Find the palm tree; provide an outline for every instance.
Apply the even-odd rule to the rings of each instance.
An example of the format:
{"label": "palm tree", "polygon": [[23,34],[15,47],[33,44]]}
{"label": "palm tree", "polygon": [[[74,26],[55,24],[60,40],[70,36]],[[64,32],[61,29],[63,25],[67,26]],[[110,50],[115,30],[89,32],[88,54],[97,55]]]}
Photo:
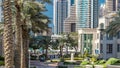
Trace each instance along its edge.
{"label": "palm tree", "polygon": [[12,17],[11,12],[12,14],[11,7],[10,0],[4,0],[4,6],[3,4],[4,8],[4,23],[5,21],[4,26],[4,35],[3,33],[4,39],[4,49],[5,63],[5,68],[13,68],[14,64],[13,65],[14,60],[13,62],[14,58],[13,60],[14,53],[13,55],[13,36],[12,31],[13,33],[12,26]]}
{"label": "palm tree", "polygon": [[50,41],[51,41],[50,37],[46,36],[44,36],[44,39],[42,41],[43,46],[41,47],[45,48],[46,52],[45,50],[45,58],[47,61],[48,57],[48,49],[50,45]]}
{"label": "palm tree", "polygon": [[60,50],[60,57],[63,58],[63,49],[65,41],[66,41],[65,38],[60,38],[55,42],[57,42]]}
{"label": "palm tree", "polygon": [[114,18],[113,16],[114,19],[104,31],[105,32],[111,35],[116,35],[120,30],[120,12],[118,12],[115,16]]}
{"label": "palm tree", "polygon": [[[28,47],[29,43],[28,40],[29,42],[29,34],[27,33],[29,33],[28,29],[33,31],[34,32],[38,32],[44,29],[45,30],[48,28],[45,28],[49,26],[47,24],[49,21],[47,17],[44,17],[46,16],[40,13],[40,12],[44,10],[36,9],[37,6],[38,8],[38,5],[36,5],[36,2],[32,2],[32,7],[29,7],[29,10],[28,8],[26,12],[28,12],[28,15],[27,13],[25,17],[26,17],[24,20],[24,25],[22,25],[22,29],[23,33],[22,31],[23,34],[21,34],[25,36],[22,37],[24,41],[22,42],[24,43],[23,46],[24,50],[23,48],[23,53],[25,53],[26,60],[25,58],[26,62],[28,58],[27,59],[28,55],[28,49],[29,45]],[[36,6],[34,9],[33,6]],[[28,3],[31,4],[31,2]],[[28,16],[29,15],[31,16]],[[27,18],[29,19],[26,19]]]}
{"label": "palm tree", "polygon": [[15,0],[16,14],[16,18],[15,16],[16,20],[15,24],[16,26],[15,32],[16,36],[15,34],[16,38],[16,42],[15,51],[15,59],[14,57],[15,61],[14,60],[15,64],[14,62],[15,65],[15,68],[20,68],[21,64],[21,60],[20,62],[21,56],[21,22],[22,24],[21,17],[21,10],[19,5],[18,7],[18,2],[19,1]]}
{"label": "palm tree", "polygon": [[[16,33],[17,35],[16,36],[18,41],[17,44],[16,48],[20,48],[19,47],[21,45],[19,44],[18,44],[20,40],[20,38],[22,43],[21,46],[22,45],[21,60],[22,60],[21,63],[21,68],[26,68],[24,67],[28,68],[28,47],[29,43],[28,45],[29,41],[29,36],[28,32],[29,32],[27,27],[28,27],[29,24],[28,23],[32,22],[32,23],[29,25],[32,25],[32,27],[39,26],[35,24],[34,24],[36,21],[33,20],[36,20],[37,20],[37,22],[38,24],[38,22],[42,24],[43,24],[39,18],[39,20],[37,19],[35,19],[33,18],[38,16],[35,15],[39,15],[37,14],[44,10],[44,6],[43,6],[40,4],[39,4],[33,0],[29,1],[27,0],[21,1],[23,0],[15,0],[15,6],[17,10],[16,18],[19,18],[17,19],[16,20],[16,27],[17,25],[16,29],[17,27]],[[19,52],[16,51],[17,53],[15,53],[20,55],[20,49],[17,51]],[[41,2],[46,2],[44,1],[49,2],[51,1],[48,0],[44,0]],[[20,59],[20,57],[19,57],[17,56],[16,60],[17,58]],[[46,26],[46,24],[43,25]],[[21,34],[22,35],[19,34],[20,32]],[[20,63],[19,60],[18,63]],[[18,67],[19,66],[15,65],[16,66]],[[22,22],[21,20],[22,18]],[[35,22],[33,23],[33,21]],[[21,21],[21,25],[20,23]],[[30,20],[32,21],[29,21]],[[21,35],[21,38],[20,37]],[[27,58],[24,58],[25,57]],[[26,64],[23,64],[24,63]]]}
{"label": "palm tree", "polygon": [[71,32],[70,35],[70,40],[69,38],[70,42],[69,40],[70,44],[70,47],[73,47],[76,51],[77,53],[78,43],[78,33],[74,32]]}

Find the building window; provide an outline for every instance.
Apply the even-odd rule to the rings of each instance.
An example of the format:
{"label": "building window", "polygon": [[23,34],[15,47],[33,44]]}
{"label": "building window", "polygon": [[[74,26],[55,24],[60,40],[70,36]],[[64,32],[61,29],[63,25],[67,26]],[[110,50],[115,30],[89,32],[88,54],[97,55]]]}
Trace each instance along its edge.
{"label": "building window", "polygon": [[117,52],[120,52],[120,44],[118,44],[117,47]]}
{"label": "building window", "polygon": [[111,44],[107,44],[107,53],[112,53],[113,49],[113,45]]}
{"label": "building window", "polygon": [[71,32],[75,32],[76,31],[75,27],[76,29],[76,25],[77,24],[73,23],[71,25]]}
{"label": "building window", "polygon": [[103,44],[100,44],[100,53],[103,53]]}

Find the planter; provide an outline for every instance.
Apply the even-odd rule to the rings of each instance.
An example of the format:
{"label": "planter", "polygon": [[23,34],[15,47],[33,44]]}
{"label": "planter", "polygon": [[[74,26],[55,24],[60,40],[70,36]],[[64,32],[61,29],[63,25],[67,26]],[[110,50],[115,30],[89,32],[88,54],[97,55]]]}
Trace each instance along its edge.
{"label": "planter", "polygon": [[94,64],[95,68],[105,68],[101,65],[95,65]]}
{"label": "planter", "polygon": [[0,68],[4,68],[4,66],[0,66]]}
{"label": "planter", "polygon": [[120,65],[108,65],[107,68],[120,68]]}
{"label": "planter", "polygon": [[93,66],[91,65],[86,65],[86,68],[93,68]]}

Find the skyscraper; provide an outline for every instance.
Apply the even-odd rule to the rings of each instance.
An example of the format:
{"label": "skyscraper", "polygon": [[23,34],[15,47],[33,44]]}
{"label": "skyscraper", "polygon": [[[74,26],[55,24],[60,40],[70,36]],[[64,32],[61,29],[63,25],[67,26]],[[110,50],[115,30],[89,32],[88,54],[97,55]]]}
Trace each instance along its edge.
{"label": "skyscraper", "polygon": [[74,5],[76,0],[68,0],[68,18],[70,16],[71,8],[72,5]]}
{"label": "skyscraper", "polygon": [[64,33],[76,32],[74,31],[76,31],[76,7],[75,9],[76,5],[75,4],[71,6],[70,9],[70,15],[65,19],[64,24]]}
{"label": "skyscraper", "polygon": [[106,0],[106,4],[105,2],[106,6],[106,11],[109,12],[118,11],[120,8],[120,0]]}
{"label": "skyscraper", "polygon": [[3,20],[3,5],[2,7],[3,3],[3,0],[0,0],[0,22],[4,21]]}
{"label": "skyscraper", "polygon": [[64,29],[63,24],[66,17],[67,19],[68,13],[68,0],[54,0],[54,32],[55,34],[59,34],[63,33],[63,27]]}
{"label": "skyscraper", "polygon": [[98,0],[76,0],[76,16],[77,22],[76,27],[78,31],[80,28],[96,28],[98,25]]}

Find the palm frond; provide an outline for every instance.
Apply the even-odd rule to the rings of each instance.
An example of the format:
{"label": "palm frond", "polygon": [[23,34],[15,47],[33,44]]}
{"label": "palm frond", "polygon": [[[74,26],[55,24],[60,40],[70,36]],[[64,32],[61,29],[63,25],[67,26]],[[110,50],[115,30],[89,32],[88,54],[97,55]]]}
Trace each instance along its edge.
{"label": "palm frond", "polygon": [[113,18],[115,19],[111,22],[110,23],[108,27],[104,30],[104,33],[108,33],[108,34],[116,36],[114,35],[118,34],[116,33],[119,32],[120,28],[120,12],[118,12],[116,17]]}

